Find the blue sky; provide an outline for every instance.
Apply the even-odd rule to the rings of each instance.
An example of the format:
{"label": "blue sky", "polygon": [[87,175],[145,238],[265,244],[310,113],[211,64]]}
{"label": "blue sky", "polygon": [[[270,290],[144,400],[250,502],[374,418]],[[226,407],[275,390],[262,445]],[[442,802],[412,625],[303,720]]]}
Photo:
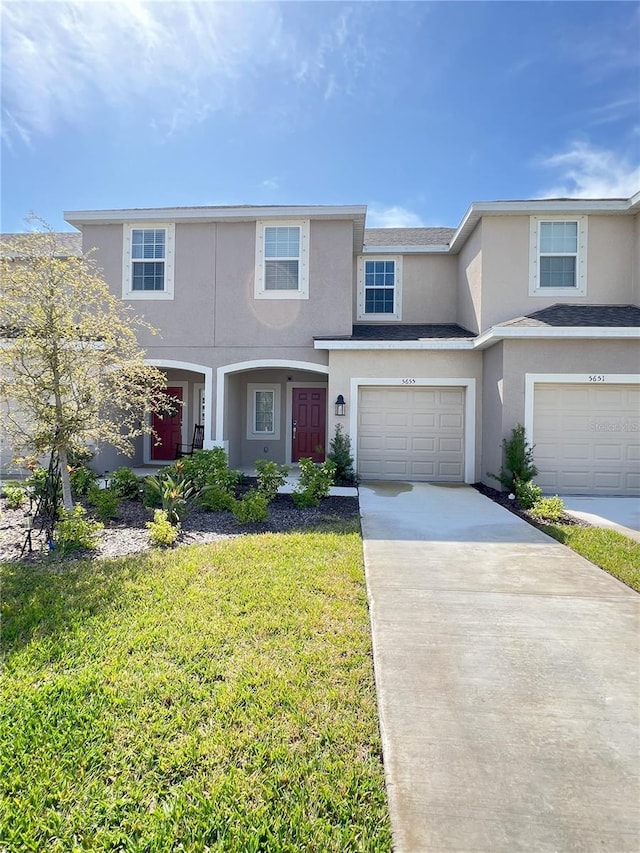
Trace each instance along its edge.
{"label": "blue sky", "polygon": [[633,2],[288,2],[276,4],[265,2],[27,2],[8,0],[2,6],[2,232],[24,230],[24,218],[32,211],[58,229],[68,230],[62,210],[230,204],[368,204],[368,226],[457,225],[471,201],[558,196],[621,197],[640,190],[640,4]]}

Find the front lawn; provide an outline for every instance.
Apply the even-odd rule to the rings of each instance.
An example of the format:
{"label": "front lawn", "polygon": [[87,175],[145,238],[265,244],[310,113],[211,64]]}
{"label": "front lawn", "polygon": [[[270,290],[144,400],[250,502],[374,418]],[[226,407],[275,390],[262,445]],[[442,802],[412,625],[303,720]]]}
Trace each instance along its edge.
{"label": "front lawn", "polygon": [[360,539],[352,523],[349,530],[244,536],[214,544],[109,561],[7,566],[4,570],[3,623],[5,664],[0,742],[2,769],[0,849],[11,851],[280,851],[389,851],[391,843],[382,769]]}
{"label": "front lawn", "polygon": [[619,579],[635,590],[640,591],[640,543],[633,540],[614,530],[610,529],[559,524],[542,524],[541,529],[557,540],[561,542]]}

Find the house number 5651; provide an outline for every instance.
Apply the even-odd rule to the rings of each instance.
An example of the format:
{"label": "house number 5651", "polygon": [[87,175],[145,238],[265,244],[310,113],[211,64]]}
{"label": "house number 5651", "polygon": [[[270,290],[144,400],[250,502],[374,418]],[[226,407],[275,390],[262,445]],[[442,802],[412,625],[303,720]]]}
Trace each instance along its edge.
{"label": "house number 5651", "polygon": [[594,375],[590,375],[588,376],[588,380],[590,383],[605,382],[605,376],[600,374],[596,374]]}

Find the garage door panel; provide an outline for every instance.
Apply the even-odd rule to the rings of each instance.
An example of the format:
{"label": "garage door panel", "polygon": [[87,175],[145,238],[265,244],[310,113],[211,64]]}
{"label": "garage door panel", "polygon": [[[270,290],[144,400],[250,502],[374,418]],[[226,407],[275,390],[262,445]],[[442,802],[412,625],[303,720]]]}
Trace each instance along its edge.
{"label": "garage door panel", "polygon": [[623,448],[617,444],[599,444],[594,447],[594,459],[597,461],[612,461],[621,462],[623,459]]}
{"label": "garage door panel", "polygon": [[596,472],[594,475],[594,483],[597,488],[618,492],[623,486],[623,478],[622,474],[613,472]]}
{"label": "garage door panel", "polygon": [[411,449],[414,455],[421,453],[434,453],[438,451],[436,439],[434,437],[420,436],[413,436],[411,442]]}
{"label": "garage door panel", "polygon": [[639,493],[640,467],[640,443],[638,439],[640,412],[640,389],[636,386],[615,385],[605,386],[559,384],[553,386],[537,385],[535,389],[533,440],[535,461],[539,471],[536,481],[546,491],[589,494],[635,494]]}
{"label": "garage door panel", "polygon": [[460,388],[437,387],[401,388],[381,388],[362,388],[359,397],[358,470],[363,479],[405,479],[429,481],[464,481],[464,414],[465,390]]}

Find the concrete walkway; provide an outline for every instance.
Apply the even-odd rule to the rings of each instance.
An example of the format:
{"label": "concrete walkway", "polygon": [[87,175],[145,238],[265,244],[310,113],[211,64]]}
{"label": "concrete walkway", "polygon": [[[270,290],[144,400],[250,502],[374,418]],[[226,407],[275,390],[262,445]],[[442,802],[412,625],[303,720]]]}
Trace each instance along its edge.
{"label": "concrete walkway", "polygon": [[640,851],[640,679],[639,675],[640,595],[470,488],[414,484],[369,483],[360,487],[366,573],[371,612],[376,676],[386,776],[396,853],[428,851],[612,851]]}

